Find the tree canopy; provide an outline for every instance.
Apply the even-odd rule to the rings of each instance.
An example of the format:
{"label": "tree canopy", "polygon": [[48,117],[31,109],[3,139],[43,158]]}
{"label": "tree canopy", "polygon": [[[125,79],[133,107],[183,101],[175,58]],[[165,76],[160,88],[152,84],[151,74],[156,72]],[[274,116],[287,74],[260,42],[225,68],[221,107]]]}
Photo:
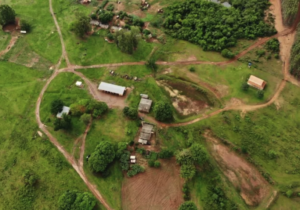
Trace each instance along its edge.
{"label": "tree canopy", "polygon": [[63,107],[63,102],[59,99],[57,99],[51,102],[51,113],[56,115],[58,113],[62,111]]}
{"label": "tree canopy", "polygon": [[0,5],[0,24],[3,26],[10,23],[14,23],[15,21],[15,12],[10,6],[6,5]]}
{"label": "tree canopy", "polygon": [[67,191],[61,195],[58,202],[59,210],[91,210],[95,207],[96,203],[96,199],[94,198],[92,194],[86,192],[82,193],[75,190],[69,191],[70,190]]}
{"label": "tree canopy", "polygon": [[124,107],[123,112],[123,114],[127,117],[131,119],[137,119],[138,115],[138,112],[136,108],[128,107]]}
{"label": "tree canopy", "polygon": [[130,54],[132,54],[135,48],[137,48],[138,44],[138,35],[140,31],[139,28],[133,26],[130,31],[123,30],[119,31],[117,31],[115,39],[115,41],[119,49],[123,52]]}
{"label": "tree canopy", "polygon": [[154,109],[155,119],[157,119],[159,121],[164,122],[171,121],[173,118],[171,106],[167,103],[163,101],[160,101],[155,104]]}
{"label": "tree canopy", "polygon": [[109,142],[105,141],[101,141],[97,146],[95,150],[91,155],[89,159],[88,164],[92,171],[97,172],[103,172],[112,161],[114,160],[115,156],[115,151],[113,145]]}
{"label": "tree canopy", "polygon": [[90,19],[89,17],[82,14],[78,14],[77,16],[76,14],[76,18],[75,22],[72,23],[70,29],[79,37],[83,37],[86,33],[90,31]]}
{"label": "tree canopy", "polygon": [[264,19],[266,10],[270,4],[268,0],[246,0],[248,1],[234,0],[230,1],[232,6],[231,8],[227,8],[219,4],[204,0],[188,0],[183,2],[177,2],[166,8],[164,26],[167,33],[176,38],[186,40],[199,45],[205,50],[219,51],[236,45],[238,39],[246,38],[251,39],[275,34],[276,30],[272,24],[265,23]]}
{"label": "tree canopy", "polygon": [[185,202],[180,206],[179,210],[197,210],[197,208],[195,204],[191,201],[187,201]]}

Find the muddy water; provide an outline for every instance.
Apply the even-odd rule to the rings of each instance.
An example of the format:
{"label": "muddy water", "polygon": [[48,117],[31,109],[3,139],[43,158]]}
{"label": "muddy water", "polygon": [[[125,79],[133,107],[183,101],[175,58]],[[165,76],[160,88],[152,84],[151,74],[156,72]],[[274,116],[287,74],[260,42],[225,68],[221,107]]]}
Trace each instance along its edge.
{"label": "muddy water", "polygon": [[271,188],[265,179],[264,179],[256,168],[234,152],[230,150],[230,148],[224,145],[217,139],[211,136],[210,132],[206,132],[204,136],[207,140],[212,155],[216,161],[221,170],[224,174],[240,193],[246,204],[251,206],[255,206],[259,205],[264,198],[270,194]]}

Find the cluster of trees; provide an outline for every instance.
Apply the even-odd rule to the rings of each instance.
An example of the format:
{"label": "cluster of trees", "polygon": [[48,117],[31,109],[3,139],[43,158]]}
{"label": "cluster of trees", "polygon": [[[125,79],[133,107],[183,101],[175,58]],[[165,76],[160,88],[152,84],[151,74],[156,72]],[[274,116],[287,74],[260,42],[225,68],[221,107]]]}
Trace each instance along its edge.
{"label": "cluster of trees", "polygon": [[138,45],[138,36],[140,33],[140,29],[137,27],[133,26],[132,28],[131,26],[131,30],[121,30],[116,32],[115,37],[114,39],[118,47],[121,51],[125,53],[132,54],[137,47]]}
{"label": "cluster of trees", "polygon": [[114,145],[107,141],[101,141],[97,146],[95,150],[91,155],[88,161],[88,164],[90,168],[93,172],[104,172],[109,164],[112,163],[115,158],[116,154],[115,155]]}
{"label": "cluster of trees", "polygon": [[288,25],[292,25],[294,22],[296,18],[298,10],[299,0],[283,0],[285,1],[281,1],[283,16],[284,23]]}
{"label": "cluster of trees", "polygon": [[179,208],[179,210],[197,210],[197,206],[191,201],[187,201],[182,204],[181,205]]}
{"label": "cluster of trees", "polygon": [[145,171],[145,169],[141,166],[137,164],[133,164],[135,165],[131,165],[131,167],[129,171],[127,173],[128,176],[131,177],[132,177],[138,174],[139,173],[141,173]]}
{"label": "cluster of trees", "polygon": [[15,12],[10,6],[6,5],[0,5],[0,25],[4,26],[4,25],[12,23],[16,22],[15,21]]}
{"label": "cluster of trees", "polygon": [[123,110],[123,114],[127,117],[133,120],[137,119],[138,115],[138,112],[136,108],[130,107],[125,107]]}
{"label": "cluster of trees", "polygon": [[[173,5],[166,8],[165,13],[165,20],[163,24],[167,33],[176,38],[186,40],[199,45],[205,50],[218,51],[220,52],[225,49],[235,46],[237,42],[237,39],[247,38],[248,39],[255,39],[256,37],[269,36],[276,33],[274,26],[264,22],[265,11],[269,6],[269,0],[247,0],[249,1],[234,0],[230,1],[233,8],[227,8],[222,5],[203,0],[186,0],[188,1],[174,3]],[[221,54],[232,57],[231,51],[225,51]]]}
{"label": "cluster of trees", "polygon": [[95,100],[83,99],[82,99],[75,103],[70,105],[70,110],[72,115],[75,116],[79,117],[85,114],[85,113],[88,114],[92,115],[94,118],[98,118],[99,117],[108,111],[108,107],[106,103],[104,102],[99,102]]}
{"label": "cluster of trees", "polygon": [[[62,119],[60,119],[56,118],[54,122],[54,130],[56,131],[61,129],[68,130],[72,129],[72,126],[71,117],[65,114],[63,114]],[[59,99],[55,99],[57,100],[52,101],[50,110],[53,115],[55,115],[60,112],[62,111],[64,103]]]}
{"label": "cluster of trees", "polygon": [[96,200],[92,194],[85,192],[83,193],[76,190],[68,190],[61,195],[58,201],[58,209],[61,210],[93,210],[96,205]]}
{"label": "cluster of trees", "polygon": [[290,64],[290,73],[297,79],[299,79],[300,77],[300,43],[300,26],[298,25],[297,29],[296,38],[294,43],[292,47],[291,53]]}
{"label": "cluster of trees", "polygon": [[194,143],[190,148],[184,149],[180,151],[179,151],[175,154],[177,162],[181,165],[181,168],[180,173],[182,177],[188,180],[192,179],[196,173],[196,169],[195,164],[202,166],[208,162],[208,156],[206,152],[202,146],[200,144]]}
{"label": "cluster of trees", "polygon": [[153,161],[155,160],[149,160],[148,163],[149,166],[152,167],[158,168],[162,165],[161,164],[158,160]]}
{"label": "cluster of trees", "polygon": [[80,13],[76,15],[76,19],[70,26],[70,30],[74,32],[78,37],[82,37],[88,32],[91,30],[90,23],[90,18],[87,16],[83,14]]}
{"label": "cluster of trees", "polygon": [[162,122],[168,122],[174,119],[173,118],[173,117],[171,105],[169,103],[162,101],[158,101],[154,106],[154,111],[155,119]]}

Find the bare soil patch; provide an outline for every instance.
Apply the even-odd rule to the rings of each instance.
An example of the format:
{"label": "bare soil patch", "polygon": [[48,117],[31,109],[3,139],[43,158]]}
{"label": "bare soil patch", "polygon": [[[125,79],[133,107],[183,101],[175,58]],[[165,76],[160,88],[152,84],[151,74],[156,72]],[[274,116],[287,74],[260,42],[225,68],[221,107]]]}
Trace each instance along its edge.
{"label": "bare soil patch", "polygon": [[179,166],[177,166],[174,159],[168,160],[161,161],[161,169],[147,168],[145,172],[134,177],[130,178],[125,178],[123,183],[122,192],[122,210],[148,210],[152,209],[159,210],[173,210],[178,208],[183,201],[182,188],[184,181],[179,174]]}
{"label": "bare soil patch", "polygon": [[271,188],[267,181],[263,178],[257,169],[229,148],[224,145],[217,139],[211,136],[210,132],[208,130],[204,135],[209,145],[211,153],[216,161],[218,165],[224,174],[230,181],[239,192],[241,196],[244,200],[246,204],[252,206],[256,206],[260,204],[271,192]]}

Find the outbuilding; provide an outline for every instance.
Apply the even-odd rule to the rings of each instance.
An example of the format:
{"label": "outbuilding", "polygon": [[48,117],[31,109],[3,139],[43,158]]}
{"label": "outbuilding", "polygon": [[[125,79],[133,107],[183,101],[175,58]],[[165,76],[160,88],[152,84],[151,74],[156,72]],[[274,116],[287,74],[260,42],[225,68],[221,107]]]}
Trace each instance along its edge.
{"label": "outbuilding", "polygon": [[139,104],[138,111],[149,113],[151,108],[152,102],[153,101],[149,99],[141,98],[141,100]]}
{"label": "outbuilding", "polygon": [[82,87],[82,82],[80,81],[78,81],[74,84],[78,87]]}
{"label": "outbuilding", "polygon": [[144,123],[140,134],[138,142],[145,145],[149,143],[147,142],[151,140],[151,136],[154,132],[154,126],[150,124],[146,123]]}
{"label": "outbuilding", "polygon": [[62,111],[57,114],[56,117],[58,118],[62,118],[63,114],[64,114],[68,115],[70,111],[70,108],[66,106],[63,106],[63,107]]}
{"label": "outbuilding", "polygon": [[260,90],[263,90],[265,88],[266,84],[267,83],[263,80],[255,76],[251,75],[249,78],[247,83],[248,85]]}
{"label": "outbuilding", "polygon": [[104,82],[101,82],[99,85],[98,90],[107,92],[115,94],[122,96],[123,96],[126,90],[126,87],[116,85]]}

